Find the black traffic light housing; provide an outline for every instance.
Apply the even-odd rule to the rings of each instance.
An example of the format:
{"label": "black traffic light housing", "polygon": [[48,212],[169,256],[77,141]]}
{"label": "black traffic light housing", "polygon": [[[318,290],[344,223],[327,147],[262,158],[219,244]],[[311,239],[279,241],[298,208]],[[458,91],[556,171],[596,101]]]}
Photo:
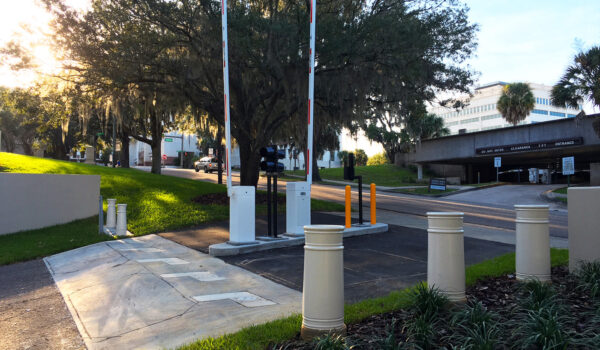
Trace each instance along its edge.
{"label": "black traffic light housing", "polygon": [[348,161],[344,161],[344,169],[343,173],[344,175],[344,179],[347,180],[353,181],[355,178],[355,171],[354,167],[355,159],[354,153],[348,153],[347,160]]}
{"label": "black traffic light housing", "polygon": [[260,154],[264,159],[260,164],[260,169],[269,173],[280,173],[284,171],[284,164],[277,161],[285,158],[285,150],[278,150],[277,146],[271,145],[273,146],[262,147],[260,150]]}

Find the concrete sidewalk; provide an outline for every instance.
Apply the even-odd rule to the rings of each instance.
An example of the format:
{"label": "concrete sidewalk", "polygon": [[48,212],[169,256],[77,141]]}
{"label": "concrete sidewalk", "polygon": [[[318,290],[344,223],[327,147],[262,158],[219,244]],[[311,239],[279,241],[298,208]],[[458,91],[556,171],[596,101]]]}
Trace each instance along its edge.
{"label": "concrete sidewalk", "polygon": [[142,237],[99,243],[52,256],[44,259],[60,291],[63,296],[88,349],[172,348],[202,338],[234,332],[244,327],[265,322],[300,312],[302,294],[243,269],[227,264],[222,261],[155,235]]}

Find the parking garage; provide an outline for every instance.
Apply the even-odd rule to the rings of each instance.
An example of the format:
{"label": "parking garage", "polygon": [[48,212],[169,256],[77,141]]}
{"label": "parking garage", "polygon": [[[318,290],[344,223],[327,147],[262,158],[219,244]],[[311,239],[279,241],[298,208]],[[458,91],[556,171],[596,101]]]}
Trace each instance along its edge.
{"label": "parking garage", "polygon": [[573,183],[589,183],[593,185],[600,185],[600,137],[594,127],[600,125],[600,113],[580,118],[571,118],[486,131],[455,135],[422,141],[413,152],[399,155],[396,159],[398,165],[416,164],[422,177],[422,168],[427,168],[440,176],[451,178],[459,178],[462,183],[471,183],[496,181],[495,158],[501,158],[501,165],[498,169],[499,181],[517,182],[567,183],[567,178],[562,173],[562,158],[567,157],[575,157],[575,174],[570,177]]}

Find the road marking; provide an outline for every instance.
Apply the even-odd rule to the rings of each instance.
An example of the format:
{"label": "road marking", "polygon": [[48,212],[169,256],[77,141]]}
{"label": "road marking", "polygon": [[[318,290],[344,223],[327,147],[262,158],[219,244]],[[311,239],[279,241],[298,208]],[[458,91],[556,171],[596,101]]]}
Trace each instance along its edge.
{"label": "road marking", "polygon": [[196,296],[192,297],[196,300],[200,302],[205,302],[229,299],[242,305],[246,307],[258,307],[272,305],[277,304],[273,302],[251,293],[247,292],[236,292],[232,293],[226,293]]}
{"label": "road marking", "polygon": [[209,272],[187,272],[185,273],[179,273],[165,274],[159,275],[163,278],[171,278],[186,277],[190,277],[202,282],[208,282],[212,281],[225,280],[225,278],[215,275]]}
{"label": "road marking", "polygon": [[186,264],[190,263],[186,261],[178,258],[159,258],[155,259],[140,259],[136,262],[143,263],[162,262],[166,263],[170,265],[177,265]]}

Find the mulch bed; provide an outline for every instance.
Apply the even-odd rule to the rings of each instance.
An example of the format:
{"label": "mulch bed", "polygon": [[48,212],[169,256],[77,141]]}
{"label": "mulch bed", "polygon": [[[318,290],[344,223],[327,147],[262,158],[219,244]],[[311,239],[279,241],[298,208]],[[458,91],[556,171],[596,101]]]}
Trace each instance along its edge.
{"label": "mulch bed", "polygon": [[[204,205],[220,205],[229,206],[229,198],[226,193],[213,193],[211,194],[205,194],[192,198],[192,202]],[[267,193],[256,193],[256,205],[267,205]],[[286,205],[286,200],[285,196],[278,195],[278,205]]]}
{"label": "mulch bed", "polygon": [[[518,282],[513,274],[498,277],[485,279],[468,288],[466,292],[468,301],[480,301],[487,309],[496,313],[500,318],[500,323],[505,322],[514,316],[514,312],[523,294],[522,289],[523,283]],[[405,325],[413,316],[410,310],[399,310],[394,312],[372,316],[356,324],[348,324],[347,335],[348,345],[353,345],[353,349],[382,349],[382,342],[389,334],[387,330],[395,320],[396,340],[400,342],[406,340]],[[589,313],[595,310],[600,305],[593,302],[585,292],[577,288],[577,284],[574,276],[568,273],[568,268],[564,266],[552,267],[552,286],[556,289],[560,302],[566,305],[567,309],[574,318],[567,326],[571,331],[581,332],[590,318]],[[299,333],[295,338],[280,344],[272,345],[268,349],[315,349],[315,343],[307,343],[301,340]],[[443,320],[435,326],[440,340],[455,331],[449,326],[451,316],[450,312],[444,312],[438,316]],[[451,348],[450,344],[441,340],[435,348]],[[600,350],[600,343],[595,348]],[[568,347],[575,349],[579,347]],[[462,344],[452,344],[460,346]]]}

